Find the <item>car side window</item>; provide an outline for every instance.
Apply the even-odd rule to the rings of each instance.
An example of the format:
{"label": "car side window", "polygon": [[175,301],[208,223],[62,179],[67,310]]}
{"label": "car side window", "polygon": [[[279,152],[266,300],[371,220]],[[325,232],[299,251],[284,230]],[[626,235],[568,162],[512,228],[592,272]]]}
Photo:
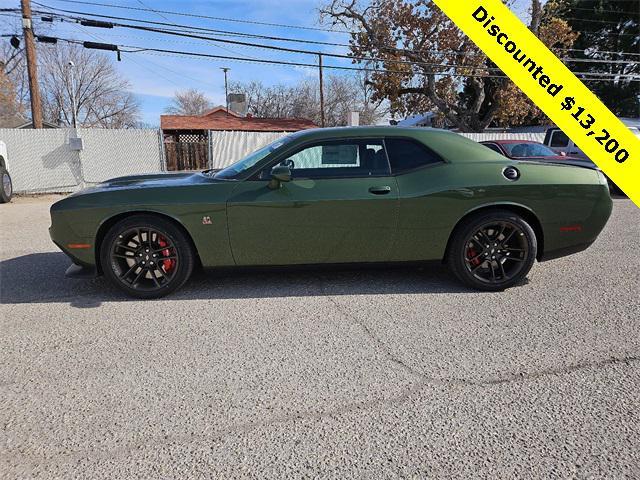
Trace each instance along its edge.
{"label": "car side window", "polygon": [[569,139],[567,135],[562,131],[558,130],[553,132],[551,137],[550,146],[553,147],[567,147],[569,144]]}
{"label": "car side window", "polygon": [[396,138],[389,138],[385,140],[393,175],[405,172],[429,165],[440,163],[443,161],[438,155],[419,142],[410,139]]}
{"label": "car side window", "polygon": [[319,142],[303,148],[278,163],[290,167],[293,179],[300,179],[307,178],[312,179],[346,177],[356,177],[385,176],[389,175],[389,168],[383,141],[379,139],[359,139],[355,140],[339,140]]}
{"label": "car side window", "polygon": [[496,144],[490,143],[484,143],[483,145],[488,148],[502,155],[503,155],[502,151],[500,149]]}

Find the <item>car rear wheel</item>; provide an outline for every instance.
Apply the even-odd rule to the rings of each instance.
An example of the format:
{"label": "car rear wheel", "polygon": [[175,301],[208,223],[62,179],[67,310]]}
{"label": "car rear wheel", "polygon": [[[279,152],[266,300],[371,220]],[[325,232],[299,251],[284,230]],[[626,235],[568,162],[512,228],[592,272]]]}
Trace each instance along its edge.
{"label": "car rear wheel", "polygon": [[448,263],[451,270],[460,281],[473,288],[486,291],[500,291],[520,283],[526,276],[534,263],[537,253],[537,241],[535,233],[532,228],[522,217],[507,210],[495,210],[466,219],[454,232],[448,254]]}
{"label": "car rear wheel", "polygon": [[12,196],[13,192],[12,187],[12,181],[10,176],[8,172],[4,167],[0,167],[0,203],[7,203],[11,201]]}
{"label": "car rear wheel", "polygon": [[170,221],[150,215],[137,215],[125,219],[115,224],[107,233],[101,246],[101,263],[104,274],[114,285],[130,295],[141,298],[158,298],[166,295],[180,287],[186,282],[192,273],[195,261],[195,253],[190,241],[180,228]]}

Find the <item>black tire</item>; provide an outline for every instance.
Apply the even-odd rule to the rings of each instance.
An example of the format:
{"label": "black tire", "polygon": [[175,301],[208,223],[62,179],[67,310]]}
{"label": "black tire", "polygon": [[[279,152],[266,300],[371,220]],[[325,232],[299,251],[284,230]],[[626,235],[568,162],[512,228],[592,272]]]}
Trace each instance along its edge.
{"label": "black tire", "polygon": [[100,261],[104,275],[118,288],[133,297],[148,299],[159,298],[169,294],[184,285],[191,275],[195,262],[195,251],[189,238],[176,224],[163,218],[151,215],[134,215],[118,222],[109,229],[102,242],[100,252]]}
{"label": "black tire", "polygon": [[0,203],[9,203],[11,200],[13,192],[12,181],[10,176],[8,172],[5,168],[0,166]]}
{"label": "black tire", "polygon": [[447,262],[452,272],[462,283],[477,290],[490,291],[501,291],[522,282],[532,267],[537,255],[537,240],[534,230],[522,217],[508,210],[496,209],[478,214],[463,221],[454,231],[451,238],[447,257]]}

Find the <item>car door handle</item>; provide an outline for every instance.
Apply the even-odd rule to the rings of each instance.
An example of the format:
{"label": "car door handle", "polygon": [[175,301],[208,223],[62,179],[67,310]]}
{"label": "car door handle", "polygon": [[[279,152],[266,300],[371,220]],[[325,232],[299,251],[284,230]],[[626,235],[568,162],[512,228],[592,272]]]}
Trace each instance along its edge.
{"label": "car door handle", "polygon": [[373,194],[380,195],[382,195],[387,194],[391,192],[391,187],[389,186],[375,186],[369,188],[369,192]]}

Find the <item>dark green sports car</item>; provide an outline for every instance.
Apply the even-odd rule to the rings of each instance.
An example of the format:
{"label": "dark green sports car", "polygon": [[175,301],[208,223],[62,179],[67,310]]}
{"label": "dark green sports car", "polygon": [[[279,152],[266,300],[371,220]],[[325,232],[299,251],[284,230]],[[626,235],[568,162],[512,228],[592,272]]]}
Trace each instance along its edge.
{"label": "dark green sports car", "polygon": [[209,267],[440,261],[448,264],[452,272],[466,285],[483,290],[502,290],[522,281],[536,260],[546,260],[584,250],[596,239],[610,216],[612,205],[606,179],[600,172],[587,168],[510,160],[471,140],[447,131],[390,127],[365,127],[310,130],[292,134],[263,148],[227,168],[217,171],[132,176],[114,179],[64,198],[51,207],[51,239],[73,260],[68,276],[103,275],[128,294],[145,298],[162,297],[185,283],[196,266]]}

